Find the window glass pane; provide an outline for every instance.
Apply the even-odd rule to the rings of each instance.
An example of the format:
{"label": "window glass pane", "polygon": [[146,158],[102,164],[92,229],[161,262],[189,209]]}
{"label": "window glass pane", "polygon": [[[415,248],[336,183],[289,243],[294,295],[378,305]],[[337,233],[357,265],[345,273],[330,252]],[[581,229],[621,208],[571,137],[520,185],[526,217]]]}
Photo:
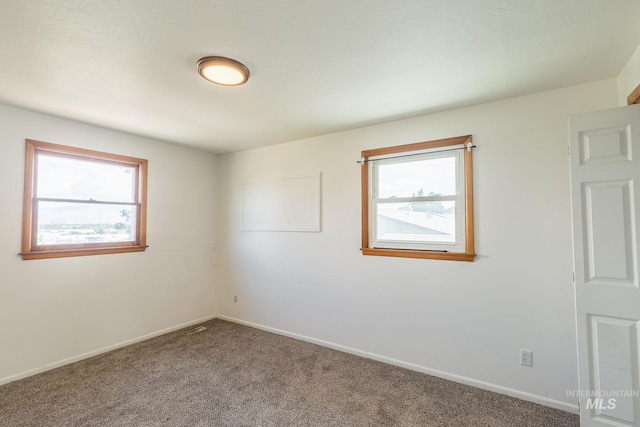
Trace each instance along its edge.
{"label": "window glass pane", "polygon": [[90,199],[104,201],[133,202],[135,195],[135,183],[136,171],[135,167],[105,163],[55,156],[39,153],[38,157],[37,184],[37,198],[56,198],[80,200],[86,200]]}
{"label": "window glass pane", "polygon": [[442,195],[456,195],[456,155],[384,164],[378,165],[378,198],[407,197]]}
{"label": "window glass pane", "polygon": [[135,241],[135,230],[136,210],[133,206],[51,202],[38,202],[38,220],[37,245],[74,244]]}
{"label": "window glass pane", "polygon": [[395,203],[383,203],[377,204],[377,239],[402,241],[418,243],[455,243],[455,201],[444,201],[442,202]]}

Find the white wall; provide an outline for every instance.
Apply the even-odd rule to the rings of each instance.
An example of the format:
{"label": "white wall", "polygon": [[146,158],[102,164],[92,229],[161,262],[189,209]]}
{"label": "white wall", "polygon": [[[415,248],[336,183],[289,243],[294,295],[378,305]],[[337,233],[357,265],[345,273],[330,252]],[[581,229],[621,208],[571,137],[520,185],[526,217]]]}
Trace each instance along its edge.
{"label": "white wall", "polygon": [[[577,410],[577,399],[566,397],[566,390],[577,390],[577,384],[569,189],[568,115],[617,106],[617,80],[609,80],[263,148],[221,156],[218,163],[220,208],[218,213],[219,273],[216,290],[218,314],[352,351],[564,409]],[[360,254],[360,168],[356,163],[362,150],[454,136],[472,134],[477,147],[474,153],[474,174],[477,259],[474,263],[365,256]],[[321,170],[323,177],[323,229],[322,233],[241,232],[241,185],[245,181]],[[533,369],[518,364],[520,348],[533,350]]]}
{"label": "white wall", "polygon": [[[0,384],[136,339],[210,316],[215,313],[213,280],[216,160],[215,156],[164,143],[0,105],[0,174],[2,207],[0,216]],[[147,252],[137,253],[25,261],[20,258],[24,157],[24,142],[28,138],[149,159]]]}
{"label": "white wall", "polygon": [[640,44],[635,52],[631,57],[621,72],[618,77],[618,87],[619,105],[627,105],[627,98],[632,91],[640,84]]}

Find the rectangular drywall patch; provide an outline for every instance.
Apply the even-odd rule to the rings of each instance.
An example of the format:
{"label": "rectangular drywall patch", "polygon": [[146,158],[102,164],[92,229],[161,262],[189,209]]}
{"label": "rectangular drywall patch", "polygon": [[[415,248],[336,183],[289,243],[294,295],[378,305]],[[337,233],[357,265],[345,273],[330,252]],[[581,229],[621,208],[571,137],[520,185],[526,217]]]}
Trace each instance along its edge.
{"label": "rectangular drywall patch", "polygon": [[287,231],[320,232],[321,226],[321,172],[261,180],[243,183],[243,206],[242,229],[257,231]]}

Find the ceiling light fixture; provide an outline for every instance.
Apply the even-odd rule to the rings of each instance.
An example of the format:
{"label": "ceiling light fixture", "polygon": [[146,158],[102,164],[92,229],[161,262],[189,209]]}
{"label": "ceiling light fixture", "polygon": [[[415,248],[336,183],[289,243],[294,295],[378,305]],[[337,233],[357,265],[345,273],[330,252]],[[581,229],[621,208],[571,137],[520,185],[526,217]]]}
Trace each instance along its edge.
{"label": "ceiling light fixture", "polygon": [[237,86],[246,83],[250,75],[248,68],[239,62],[229,58],[217,56],[203,57],[198,62],[198,73],[205,79],[216,84],[228,86]]}

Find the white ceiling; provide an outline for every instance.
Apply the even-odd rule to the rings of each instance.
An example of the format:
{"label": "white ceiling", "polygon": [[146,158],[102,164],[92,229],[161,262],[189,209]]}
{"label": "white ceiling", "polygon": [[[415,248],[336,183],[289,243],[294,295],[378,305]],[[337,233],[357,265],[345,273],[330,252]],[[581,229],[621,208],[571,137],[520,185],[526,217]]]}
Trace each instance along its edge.
{"label": "white ceiling", "polygon": [[[241,150],[320,135],[361,126],[617,76],[640,42],[640,0],[131,0],[0,0],[0,102],[219,153]],[[220,87],[204,81],[195,70],[198,58],[212,55],[229,56],[244,63],[251,71],[250,81],[242,87]]]}

